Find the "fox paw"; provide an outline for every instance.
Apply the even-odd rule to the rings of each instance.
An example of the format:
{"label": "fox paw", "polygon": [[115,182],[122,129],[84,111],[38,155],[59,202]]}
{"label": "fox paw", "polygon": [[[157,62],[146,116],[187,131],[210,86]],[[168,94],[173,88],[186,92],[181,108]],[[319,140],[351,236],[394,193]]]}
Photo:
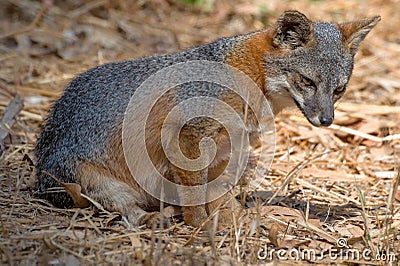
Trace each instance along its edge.
{"label": "fox paw", "polygon": [[152,213],[147,213],[141,217],[140,222],[141,225],[145,224],[147,228],[166,228],[170,227],[170,220],[159,212],[150,212]]}
{"label": "fox paw", "polygon": [[228,207],[219,211],[218,218],[218,224],[216,229],[219,231],[229,228],[231,228],[234,224],[234,219],[239,219],[242,214],[243,210],[243,209],[238,203],[233,209]]}

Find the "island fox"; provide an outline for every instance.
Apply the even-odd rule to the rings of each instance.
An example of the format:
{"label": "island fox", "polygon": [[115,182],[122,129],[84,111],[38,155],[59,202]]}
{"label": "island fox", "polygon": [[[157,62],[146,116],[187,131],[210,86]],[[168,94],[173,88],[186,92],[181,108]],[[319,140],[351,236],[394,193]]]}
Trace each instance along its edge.
{"label": "island fox", "polygon": [[[48,200],[57,207],[73,207],[73,201],[67,193],[55,193],[50,189],[61,185],[48,175],[54,176],[63,182],[80,184],[83,193],[101,204],[107,209],[121,213],[134,225],[149,225],[168,220],[152,208],[160,205],[159,201],[144,191],[134,179],[152,178],[147,176],[133,177],[125,161],[122,143],[122,126],[125,112],[131,98],[137,89],[149,76],[166,67],[191,60],[206,60],[227,64],[247,74],[258,86],[268,101],[274,114],[289,106],[296,105],[313,126],[329,126],[334,120],[334,103],[343,95],[353,69],[353,60],[360,43],[380,20],[378,16],[345,23],[312,22],[303,14],[296,11],[285,11],[274,25],[266,29],[242,35],[219,39],[211,43],[195,47],[176,54],[147,57],[131,61],[110,63],[93,68],[79,75],[69,84],[61,98],[54,104],[39,137],[35,151],[36,157],[36,184],[35,191],[39,197]],[[230,152],[224,153],[218,164],[196,171],[181,169],[170,163],[163,152],[158,128],[154,127],[149,135],[149,156],[166,178],[183,185],[190,186],[205,184],[223,171]],[[221,124],[215,123],[206,118],[199,118],[181,129],[179,140],[181,151],[187,157],[193,159],[200,155],[199,141],[206,137],[213,138],[218,148],[224,146],[229,139]],[[167,93],[162,104],[157,105],[149,117],[149,123],[158,124],[182,98],[197,96],[215,96],[213,84],[194,82],[180,89]],[[227,198],[223,197],[212,202],[202,203],[199,199],[199,206],[182,206],[183,218],[188,225],[200,226],[215,209]],[[232,214],[230,210],[220,210],[219,217],[222,223],[229,224]],[[241,109],[245,103],[235,97],[234,102]],[[216,96],[221,99],[226,99],[230,96],[223,92]]]}

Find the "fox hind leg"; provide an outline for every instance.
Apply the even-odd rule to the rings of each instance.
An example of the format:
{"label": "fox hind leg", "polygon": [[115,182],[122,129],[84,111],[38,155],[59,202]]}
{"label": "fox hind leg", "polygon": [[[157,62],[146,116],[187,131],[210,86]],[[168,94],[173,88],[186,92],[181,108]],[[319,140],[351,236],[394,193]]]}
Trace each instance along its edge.
{"label": "fox hind leg", "polygon": [[144,195],[127,184],[113,177],[110,171],[100,166],[87,163],[83,163],[78,167],[76,176],[82,187],[82,191],[88,196],[101,204],[105,209],[118,212],[122,215],[125,216],[132,225],[147,225],[147,227],[159,226],[168,227],[169,225],[169,220],[158,212],[147,212],[142,208],[146,206],[146,196]]}

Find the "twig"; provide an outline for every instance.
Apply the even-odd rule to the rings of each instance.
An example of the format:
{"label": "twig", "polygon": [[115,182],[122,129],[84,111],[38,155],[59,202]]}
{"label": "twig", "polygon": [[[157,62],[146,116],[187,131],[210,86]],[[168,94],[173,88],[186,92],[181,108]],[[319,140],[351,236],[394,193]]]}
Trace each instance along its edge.
{"label": "twig", "polygon": [[[394,207],[393,209],[395,199],[395,195],[400,183],[400,167],[397,171],[397,175],[393,178],[387,202],[386,215],[384,222],[385,220],[385,225],[384,230],[385,228],[385,234],[383,235],[387,236],[389,234],[389,230],[390,224],[389,226],[390,219],[392,222],[393,217],[393,213]],[[385,242],[387,248],[389,247],[389,243],[387,238]]]}
{"label": "twig", "polygon": [[76,18],[86,13],[95,8],[97,8],[102,6],[108,3],[108,1],[104,0],[97,0],[90,2],[89,2],[80,7],[72,12],[71,17]]}
{"label": "twig", "polygon": [[298,184],[309,188],[314,190],[331,197],[341,200],[346,200],[354,203],[359,206],[360,202],[352,198],[347,197],[338,193],[331,191],[330,192],[322,189],[303,180],[299,178],[296,178],[295,180]]}
{"label": "twig", "polygon": [[44,3],[46,4],[43,4],[41,9],[38,14],[35,18],[31,23],[30,25],[25,28],[25,29],[9,33],[5,34],[0,36],[0,40],[1,39],[9,38],[14,36],[23,34],[29,32],[35,28],[37,24],[38,24],[48,8],[48,4]]}
{"label": "twig", "polygon": [[[380,143],[387,141],[391,141],[393,140],[400,139],[400,134],[389,135],[384,137],[379,137],[365,133],[346,127],[333,124],[328,127],[328,129],[330,129],[340,131],[349,134]],[[306,120],[306,119],[302,117],[293,116],[292,115],[291,120],[302,122],[309,124]]]}
{"label": "twig", "polygon": [[297,224],[302,226],[314,232],[329,242],[332,243],[336,244],[337,243],[337,239],[324,231],[313,225],[304,221],[297,219],[296,220]]}
{"label": "twig", "polygon": [[0,89],[4,91],[10,95],[10,96],[15,97],[17,94],[9,89],[7,86],[0,82]]}
{"label": "twig", "polygon": [[303,162],[301,162],[294,167],[286,176],[280,188],[276,191],[272,197],[268,200],[267,205],[271,203],[276,197],[290,182],[292,180],[296,177],[297,177],[299,173],[303,170],[308,163],[320,157],[336,150],[332,150],[330,151],[324,152],[308,159]]}
{"label": "twig", "polygon": [[365,104],[360,104],[344,102],[340,102],[337,106],[337,109],[345,112],[352,113],[356,113],[354,112],[370,115],[384,115],[394,113],[394,114],[399,113],[400,113],[400,106],[379,105]]}
{"label": "twig", "polygon": [[20,113],[23,107],[23,101],[18,95],[13,98],[4,111],[4,113],[2,119],[0,123],[0,158],[2,157],[5,150],[4,142],[5,138],[9,135],[9,131],[16,121],[15,117]]}

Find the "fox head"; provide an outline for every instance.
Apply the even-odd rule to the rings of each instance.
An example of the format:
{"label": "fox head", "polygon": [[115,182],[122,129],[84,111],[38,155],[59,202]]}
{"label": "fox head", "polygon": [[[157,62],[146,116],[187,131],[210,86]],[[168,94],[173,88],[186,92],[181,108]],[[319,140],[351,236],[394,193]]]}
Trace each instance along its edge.
{"label": "fox head", "polygon": [[277,21],[272,41],[273,46],[279,51],[279,55],[267,55],[264,59],[267,67],[266,84],[271,101],[282,102],[282,98],[295,103],[312,125],[316,126],[328,126],[332,124],[334,117],[334,104],[344,93],[353,69],[354,57],[360,43],[370,31],[380,20],[379,16],[341,24],[313,22],[300,12],[294,11],[286,11]]}

